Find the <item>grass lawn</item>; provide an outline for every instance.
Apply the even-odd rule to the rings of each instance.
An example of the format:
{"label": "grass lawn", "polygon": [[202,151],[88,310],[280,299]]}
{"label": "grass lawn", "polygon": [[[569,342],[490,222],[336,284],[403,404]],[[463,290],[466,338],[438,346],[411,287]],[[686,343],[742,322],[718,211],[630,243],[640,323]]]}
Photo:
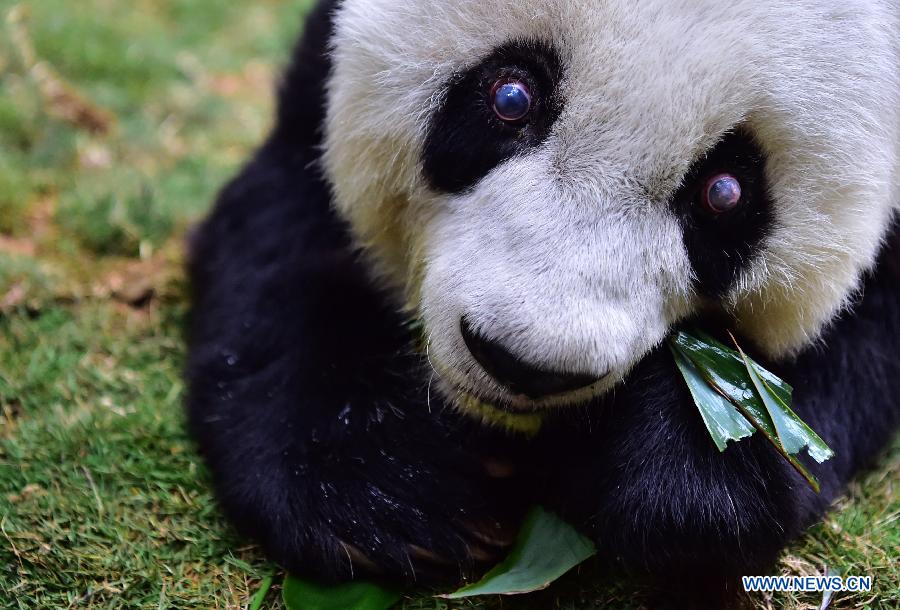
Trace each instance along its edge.
{"label": "grass lawn", "polygon": [[[245,608],[264,577],[277,574],[263,608],[280,608],[280,573],[252,546],[234,536],[210,496],[207,475],[182,427],[182,326],[186,309],[181,244],[186,228],[204,213],[216,191],[268,129],[272,85],[311,0],[255,0],[244,4],[227,0],[29,0],[20,4],[0,0],[0,608]],[[826,565],[848,574],[874,575],[875,592],[838,595],[832,608],[896,608],[900,603],[900,502],[893,491],[900,478],[899,443],[876,470],[860,479],[826,522],[813,528],[784,558],[780,568],[789,574],[818,574]],[[463,608],[640,608],[645,597],[638,584],[597,576],[589,565],[532,598],[459,604]],[[818,608],[819,595],[759,597],[759,608]],[[406,608],[448,608],[448,603],[421,596],[404,601]]]}

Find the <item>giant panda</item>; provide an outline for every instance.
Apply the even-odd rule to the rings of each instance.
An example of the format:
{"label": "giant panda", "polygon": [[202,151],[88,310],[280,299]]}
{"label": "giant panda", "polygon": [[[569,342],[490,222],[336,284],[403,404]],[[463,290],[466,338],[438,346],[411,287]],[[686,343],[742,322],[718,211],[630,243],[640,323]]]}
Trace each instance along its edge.
{"label": "giant panda", "polygon": [[[312,13],[281,83],[274,129],[190,240],[192,296],[187,372],[189,424],[210,469],[219,500],[234,524],[290,571],[333,581],[374,576],[421,584],[469,578],[504,554],[526,510],[537,503],[557,512],[596,542],[602,564],[659,579],[728,579],[769,570],[783,547],[821,516],[856,471],[872,462],[894,435],[900,416],[900,234],[892,222],[900,200],[900,5],[894,0],[585,1],[581,0],[325,0]],[[836,458],[811,468],[823,485],[817,495],[759,435],[718,452],[663,341],[686,320],[714,332],[731,330],[754,356],[795,386],[795,410],[835,450]]]}

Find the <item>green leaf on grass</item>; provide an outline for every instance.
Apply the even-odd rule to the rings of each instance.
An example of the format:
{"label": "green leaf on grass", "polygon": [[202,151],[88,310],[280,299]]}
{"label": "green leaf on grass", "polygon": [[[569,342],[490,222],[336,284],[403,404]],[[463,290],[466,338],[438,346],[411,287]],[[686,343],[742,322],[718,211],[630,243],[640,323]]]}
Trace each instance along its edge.
{"label": "green leaf on grass", "polygon": [[507,558],[492,569],[478,582],[441,597],[455,599],[483,595],[510,595],[527,593],[545,588],[564,574],[596,553],[594,544],[552,513],[536,506],[528,515],[519,534],[515,545]]}
{"label": "green leaf on grass", "polygon": [[396,604],[401,598],[402,594],[370,582],[356,581],[330,587],[316,584],[288,575],[283,586],[283,599],[287,610],[387,610]]}
{"label": "green leaf on grass", "polygon": [[[833,456],[833,452],[790,408],[793,390],[790,385],[749,358],[736,343],[737,351],[726,346],[701,331],[681,332],[676,334],[668,341],[677,365],[687,383],[696,404],[717,447],[722,451],[728,440],[739,440],[747,436],[744,427],[734,421],[737,417],[761,432],[767,439],[809,483],[814,490],[819,491],[819,482],[795,456],[806,447],[810,456],[819,463]],[[723,399],[729,404],[727,409]]]}

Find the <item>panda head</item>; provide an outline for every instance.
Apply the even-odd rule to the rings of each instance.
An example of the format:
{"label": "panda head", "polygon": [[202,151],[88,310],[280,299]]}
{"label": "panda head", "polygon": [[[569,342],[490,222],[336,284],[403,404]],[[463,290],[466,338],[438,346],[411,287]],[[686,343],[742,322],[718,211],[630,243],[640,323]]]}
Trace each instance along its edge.
{"label": "panda head", "polygon": [[771,357],[786,357],[811,344],[847,302],[874,257],[898,199],[900,76],[897,42],[898,14],[888,1],[701,1],[439,0],[344,0],[336,11],[323,160],[339,211],[375,261],[378,274],[401,290],[424,323],[429,357],[446,391],[515,409],[579,403],[612,387],[681,320],[710,310],[729,315],[735,328]]}

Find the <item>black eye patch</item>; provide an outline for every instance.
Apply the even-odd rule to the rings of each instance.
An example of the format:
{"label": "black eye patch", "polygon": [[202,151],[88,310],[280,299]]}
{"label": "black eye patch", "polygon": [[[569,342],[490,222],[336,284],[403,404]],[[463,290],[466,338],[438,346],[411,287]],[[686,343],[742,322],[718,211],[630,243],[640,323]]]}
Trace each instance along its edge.
{"label": "black eye patch", "polygon": [[[671,204],[681,223],[685,244],[699,290],[706,295],[716,297],[724,295],[742,270],[748,266],[758,252],[771,226],[773,218],[773,207],[765,175],[765,155],[750,134],[738,129],[724,135],[722,139],[694,163],[671,200]],[[704,203],[704,191],[721,176],[735,179],[739,184],[739,199],[730,211],[722,212],[710,208],[708,202]]]}
{"label": "black eye patch", "polygon": [[[557,91],[562,69],[559,56],[553,47],[543,42],[529,40],[511,42],[499,47],[476,65],[455,76],[448,84],[443,104],[430,120],[423,152],[423,168],[425,177],[432,188],[441,192],[458,193],[470,188],[502,162],[543,142],[562,108]],[[531,98],[531,106],[526,120],[513,124],[502,120],[497,116],[491,96],[497,82],[503,79],[514,79],[527,85]]]}

